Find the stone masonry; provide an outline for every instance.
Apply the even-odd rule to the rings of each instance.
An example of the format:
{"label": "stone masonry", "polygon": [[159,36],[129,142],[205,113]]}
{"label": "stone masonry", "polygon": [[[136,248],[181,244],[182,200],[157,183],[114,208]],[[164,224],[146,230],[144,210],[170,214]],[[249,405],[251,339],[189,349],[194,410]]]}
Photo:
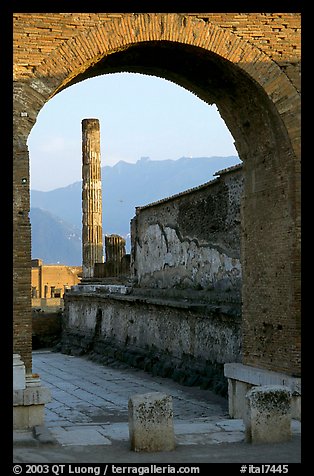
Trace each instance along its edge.
{"label": "stone masonry", "polygon": [[138,287],[151,288],[185,290],[185,297],[189,290],[204,290],[209,296],[214,293],[222,299],[222,295],[228,294],[228,300],[241,302],[241,287],[242,283],[240,257],[240,207],[243,190],[243,181],[242,166],[238,165],[215,173],[220,177],[199,186],[168,198],[148,205],[136,208],[136,214],[131,223],[132,265],[132,271]]}

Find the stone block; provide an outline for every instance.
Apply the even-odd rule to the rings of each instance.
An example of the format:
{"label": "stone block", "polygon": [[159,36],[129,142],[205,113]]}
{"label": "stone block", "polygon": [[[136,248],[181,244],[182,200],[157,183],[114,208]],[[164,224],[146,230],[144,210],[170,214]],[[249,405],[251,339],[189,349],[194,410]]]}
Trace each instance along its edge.
{"label": "stone block", "polygon": [[175,439],[173,423],[173,418],[172,397],[160,392],[152,392],[144,394],[138,394],[131,396],[128,403],[129,433],[131,449],[135,451],[149,452],[170,451],[175,448]]}
{"label": "stone block", "polygon": [[51,401],[51,393],[49,389],[41,386],[40,379],[28,376],[26,379],[26,388],[24,389],[13,390],[13,425],[14,429],[28,429],[39,425],[43,425],[44,419],[45,404]]}
{"label": "stone block", "polygon": [[19,389],[17,390],[13,390],[13,406],[25,405],[24,404],[24,391],[23,389]]}
{"label": "stone block", "polygon": [[247,404],[247,412],[244,418],[246,441],[252,443],[271,443],[287,441],[291,439],[291,390],[285,386],[276,385],[255,386],[246,394]]}
{"label": "stone block", "polygon": [[45,407],[43,403],[42,405],[38,405],[16,406],[13,407],[13,429],[15,430],[28,429],[38,425],[43,425],[44,421],[44,409]]}
{"label": "stone block", "polygon": [[13,390],[13,406],[26,405],[24,406],[31,405],[40,405],[48,403],[51,401],[51,393],[49,388],[39,386],[37,387],[28,387],[23,390]]}
{"label": "stone block", "polygon": [[19,354],[13,354],[13,389],[16,390],[21,390],[25,389],[25,366]]}
{"label": "stone block", "polygon": [[51,393],[49,389],[44,387],[32,388],[31,386],[30,388],[26,388],[24,391],[24,405],[39,405],[49,403],[51,400]]}

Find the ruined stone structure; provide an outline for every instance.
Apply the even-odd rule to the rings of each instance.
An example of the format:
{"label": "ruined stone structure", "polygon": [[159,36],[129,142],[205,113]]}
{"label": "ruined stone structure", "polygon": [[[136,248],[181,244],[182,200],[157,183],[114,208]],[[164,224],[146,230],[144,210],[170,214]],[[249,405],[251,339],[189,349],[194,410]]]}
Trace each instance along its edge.
{"label": "ruined stone structure", "polygon": [[226,397],[227,385],[223,376],[224,363],[241,362],[241,311],[233,304],[223,303],[196,302],[190,299],[185,299],[180,296],[168,297],[147,293],[143,293],[123,285],[82,285],[73,288],[66,296],[63,321],[62,352],[74,355],[90,354],[101,363],[110,363],[115,360],[119,360],[152,373],[173,379],[188,385],[202,385]]}
{"label": "ruined stone structure", "polygon": [[102,278],[117,278],[122,280],[130,274],[130,255],[126,253],[126,242],[124,238],[116,234],[105,235],[105,263],[101,264],[95,264],[94,271],[94,275],[95,279]]}
{"label": "ruined stone structure", "polygon": [[222,394],[227,393],[227,382],[223,375],[224,363],[241,362],[241,276],[240,253],[240,207],[243,188],[242,166],[238,165],[218,172],[217,178],[200,186],[137,209],[131,224],[132,262],[130,278],[115,284],[113,269],[121,269],[120,237],[114,236],[110,239],[106,261],[103,266],[112,264],[108,280],[94,279],[76,286],[66,294],[63,322],[62,350],[74,354],[91,353],[101,361],[105,361],[112,356],[141,368],[188,383],[200,384],[211,388]]}
{"label": "ruined stone structure", "polygon": [[84,119],[82,122],[82,207],[83,214],[82,223],[82,258],[83,278],[89,278],[93,277],[95,263],[103,263],[102,218],[102,200],[101,177],[100,142],[100,125],[98,119]]}
{"label": "ruined stone structure", "polygon": [[81,266],[70,266],[51,264],[47,264],[45,265],[41,259],[33,259],[31,263],[32,267],[31,271],[32,275],[31,283],[32,289],[32,307],[42,307],[60,305],[65,291],[74,285],[78,284],[81,280],[82,268]]}
{"label": "ruined stone structure", "polygon": [[81,280],[82,272],[82,266],[70,266],[51,264],[44,264],[41,259],[32,259],[32,278],[31,282],[32,286],[32,344],[33,348],[50,347],[56,344],[60,341],[62,328],[62,314],[64,303],[64,293],[73,286],[78,284]]}
{"label": "ruined stone structure", "polygon": [[105,238],[105,248],[106,262],[112,261],[116,263],[119,263],[125,255],[126,253],[125,245],[126,245],[125,239],[118,235],[114,234],[110,235],[106,235]]}
{"label": "ruined stone structure", "polygon": [[215,103],[222,117],[233,136],[239,156],[243,163],[244,188],[241,218],[242,313],[242,363],[251,368],[258,368],[291,376],[300,376],[301,321],[300,294],[300,105],[301,14],[297,13],[49,13],[15,13],[14,18],[14,158],[13,162],[14,184],[13,248],[14,258],[14,352],[20,354],[27,372],[31,372],[31,268],[29,207],[29,161],[27,139],[41,109],[48,100],[60,91],[79,81],[102,74],[125,71],[155,75],[170,80],[192,92],[209,104]]}

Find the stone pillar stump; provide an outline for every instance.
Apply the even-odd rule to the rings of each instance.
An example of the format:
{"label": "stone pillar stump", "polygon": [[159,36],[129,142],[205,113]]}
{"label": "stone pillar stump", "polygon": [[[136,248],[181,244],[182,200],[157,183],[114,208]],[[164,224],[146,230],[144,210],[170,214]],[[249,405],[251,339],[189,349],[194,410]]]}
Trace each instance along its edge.
{"label": "stone pillar stump", "polygon": [[247,413],[245,420],[245,425],[246,441],[252,443],[271,443],[287,441],[291,439],[291,392],[289,388],[285,386],[269,385],[254,387],[245,395],[248,402]]}
{"label": "stone pillar stump", "polygon": [[173,420],[172,397],[160,392],[152,392],[150,393],[133,395],[129,400],[128,406],[129,418],[129,432],[131,447],[132,450],[146,452],[170,451],[175,448],[175,440],[173,424]]}

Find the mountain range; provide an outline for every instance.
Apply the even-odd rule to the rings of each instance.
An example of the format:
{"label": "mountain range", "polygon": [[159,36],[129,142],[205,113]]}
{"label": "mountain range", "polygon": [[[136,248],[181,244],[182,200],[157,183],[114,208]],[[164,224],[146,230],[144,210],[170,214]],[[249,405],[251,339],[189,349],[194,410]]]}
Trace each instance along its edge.
{"label": "mountain range", "polygon": [[[151,160],[147,157],[143,157],[134,164],[121,161],[113,166],[105,166],[101,168],[103,224],[103,234],[119,234],[126,239],[128,253],[130,248],[130,221],[135,214],[135,207],[145,205],[200,185],[214,178],[214,173],[220,170],[241,162],[237,156],[219,157],[215,156],[194,158],[183,157],[176,160]],[[82,180],[64,187],[47,192],[31,190],[31,208],[30,217],[32,229],[32,258],[41,258],[45,264],[54,264],[58,263],[71,266],[81,265],[82,259],[81,225],[82,221]]]}

